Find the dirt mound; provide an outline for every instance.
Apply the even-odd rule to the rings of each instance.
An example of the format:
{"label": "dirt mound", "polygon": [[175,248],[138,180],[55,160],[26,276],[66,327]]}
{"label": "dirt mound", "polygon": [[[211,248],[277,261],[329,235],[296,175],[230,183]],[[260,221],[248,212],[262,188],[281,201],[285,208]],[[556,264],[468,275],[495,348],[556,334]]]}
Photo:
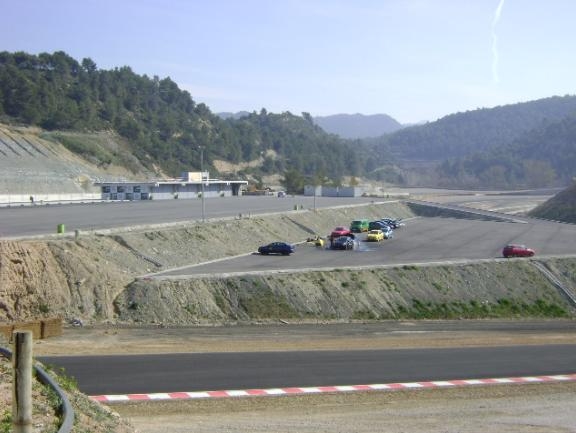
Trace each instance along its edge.
{"label": "dirt mound", "polygon": [[572,186],[562,191],[530,212],[530,215],[535,217],[571,223],[576,223],[576,182],[574,182]]}
{"label": "dirt mound", "polygon": [[569,317],[572,313],[570,306],[552,284],[529,262],[495,262],[455,266],[376,268],[370,270],[331,272],[320,271],[275,275],[259,275],[228,278],[203,278],[173,281],[152,281],[140,280],[128,286],[115,301],[121,322],[152,323],[170,325],[184,325],[192,323],[215,323],[270,321],[335,321],[407,319],[467,319],[507,317]]}

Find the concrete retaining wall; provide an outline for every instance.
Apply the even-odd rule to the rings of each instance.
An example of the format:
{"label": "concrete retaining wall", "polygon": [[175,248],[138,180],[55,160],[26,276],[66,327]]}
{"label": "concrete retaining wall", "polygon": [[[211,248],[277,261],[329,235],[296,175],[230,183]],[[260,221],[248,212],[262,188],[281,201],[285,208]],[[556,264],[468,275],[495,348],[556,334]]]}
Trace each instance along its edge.
{"label": "concrete retaining wall", "polygon": [[0,205],[7,206],[21,206],[36,205],[52,203],[64,203],[101,200],[101,193],[78,193],[76,194],[0,194]]}

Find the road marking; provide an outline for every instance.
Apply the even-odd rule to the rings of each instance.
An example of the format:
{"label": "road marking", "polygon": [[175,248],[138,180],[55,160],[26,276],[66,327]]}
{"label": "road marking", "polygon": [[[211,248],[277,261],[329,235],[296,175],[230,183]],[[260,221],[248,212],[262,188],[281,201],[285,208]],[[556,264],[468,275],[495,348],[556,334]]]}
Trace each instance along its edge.
{"label": "road marking", "polygon": [[357,385],[276,388],[268,389],[228,390],[216,391],[184,392],[114,395],[103,395],[89,396],[93,400],[104,403],[117,403],[129,401],[136,401],[149,400],[147,401],[227,398],[235,398],[255,396],[277,396],[348,392],[409,390],[422,389],[487,385],[568,382],[576,382],[576,374],[572,374],[541,376],[511,377],[478,379],[460,379],[444,381],[428,381],[401,383]]}

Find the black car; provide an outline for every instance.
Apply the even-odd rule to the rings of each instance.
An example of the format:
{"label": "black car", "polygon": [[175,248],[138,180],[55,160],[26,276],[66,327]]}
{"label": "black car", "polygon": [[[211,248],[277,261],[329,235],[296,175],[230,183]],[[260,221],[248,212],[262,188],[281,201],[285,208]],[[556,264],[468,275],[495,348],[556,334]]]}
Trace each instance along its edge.
{"label": "black car", "polygon": [[378,221],[380,221],[388,225],[393,229],[397,229],[404,226],[404,224],[401,219],[383,218]]}
{"label": "black car", "polygon": [[355,246],[355,240],[352,238],[348,236],[341,236],[336,238],[331,241],[331,247],[332,249],[343,250],[353,250]]}
{"label": "black car", "polygon": [[379,229],[380,230],[384,230],[388,227],[393,228],[390,224],[385,223],[384,221],[379,220],[377,221],[373,221],[369,223],[369,230],[375,230]]}
{"label": "black car", "polygon": [[295,252],[294,247],[290,244],[283,242],[273,242],[263,246],[258,247],[258,252],[263,255],[274,254],[289,255]]}

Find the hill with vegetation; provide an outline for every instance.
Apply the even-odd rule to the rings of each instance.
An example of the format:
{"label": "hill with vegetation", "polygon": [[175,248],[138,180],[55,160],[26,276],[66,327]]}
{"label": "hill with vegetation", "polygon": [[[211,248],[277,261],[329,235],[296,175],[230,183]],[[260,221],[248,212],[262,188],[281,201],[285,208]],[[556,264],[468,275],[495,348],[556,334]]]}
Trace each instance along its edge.
{"label": "hill with vegetation", "polygon": [[352,139],[375,137],[394,132],[402,128],[401,124],[390,116],[383,114],[366,115],[360,114],[337,114],[326,116],[314,116],[314,123],[318,125],[324,130],[329,133],[335,134],[343,138]]}
{"label": "hill with vegetation", "polygon": [[552,122],[547,122],[539,128],[525,133],[509,144],[494,148],[462,158],[457,158],[443,163],[438,170],[441,178],[440,183],[449,186],[456,184],[466,187],[475,187],[480,185],[491,188],[528,188],[567,185],[576,174],[576,115],[571,115],[558,121]]}
{"label": "hill with vegetation", "polygon": [[[82,132],[86,133],[108,131],[115,133],[127,144],[132,155],[149,171],[159,171],[175,176],[181,172],[200,168],[200,148],[204,157],[205,168],[216,171],[213,161],[220,160],[236,163],[262,158],[261,174],[285,172],[290,167],[289,177],[297,178],[290,185],[301,185],[301,179],[320,175],[321,180],[336,183],[345,175],[358,176],[363,168],[363,156],[352,144],[320,129],[307,113],[297,116],[288,112],[279,114],[268,113],[265,109],[238,119],[223,119],[212,113],[205,104],[195,102],[189,93],[180,89],[170,78],[149,77],[135,74],[128,66],[101,71],[91,59],[86,58],[79,62],[62,52],[33,55],[20,52],[16,53],[0,52],[0,121],[6,124],[36,126],[48,131]],[[85,146],[79,141],[64,140],[63,144],[76,153],[92,159],[107,158],[90,146]]]}
{"label": "hill with vegetation", "polygon": [[572,115],[576,114],[576,96],[565,96],[548,98],[529,102],[453,114],[433,122],[402,129],[373,141],[374,145],[390,152],[399,159],[439,160],[470,155],[475,153],[509,144],[530,131],[534,131]]}
{"label": "hill with vegetation", "polygon": [[567,188],[534,209],[530,212],[530,216],[571,223],[576,223],[576,179],[569,188]]}
{"label": "hill with vegetation", "polygon": [[[576,160],[576,96],[565,96],[548,98],[530,102],[449,115],[435,122],[409,127],[377,139],[365,141],[377,159],[372,166],[377,176],[392,178],[391,173],[396,172],[396,178],[408,185],[430,185],[453,188],[528,188],[566,185],[575,174]],[[388,171],[382,176],[379,172],[382,166],[388,166]]]}
{"label": "hill with vegetation", "polygon": [[[224,179],[237,178],[248,179],[261,188],[266,175],[280,177],[288,192],[301,192],[305,183],[340,185],[345,177],[356,178],[362,177],[405,186],[439,186],[465,188],[524,188],[566,185],[575,174],[576,100],[574,96],[555,97],[524,103],[449,115],[435,122],[403,128],[377,138],[350,140],[326,132],[310,114],[270,113],[263,109],[259,112],[216,115],[204,104],[195,102],[189,93],[180,89],[171,79],[138,75],[126,66],[109,70],[98,69],[95,62],[87,57],[79,62],[63,52],[38,54],[0,52],[0,123],[5,125],[5,131],[24,126],[38,128],[37,137],[56,143],[54,158],[61,156],[57,149],[65,149],[91,165],[89,172],[109,176],[111,168],[127,177],[158,176],[176,177],[183,171],[206,170]],[[348,116],[368,134],[371,122],[383,123],[381,116]],[[0,167],[10,176],[8,168],[24,164],[24,160],[14,164],[14,156],[8,151],[0,153]],[[76,175],[79,188],[95,175]],[[37,172],[38,160],[31,167],[18,168],[18,173]],[[12,143],[8,137],[1,145],[9,148]],[[388,119],[393,129],[400,125],[392,119]]]}

